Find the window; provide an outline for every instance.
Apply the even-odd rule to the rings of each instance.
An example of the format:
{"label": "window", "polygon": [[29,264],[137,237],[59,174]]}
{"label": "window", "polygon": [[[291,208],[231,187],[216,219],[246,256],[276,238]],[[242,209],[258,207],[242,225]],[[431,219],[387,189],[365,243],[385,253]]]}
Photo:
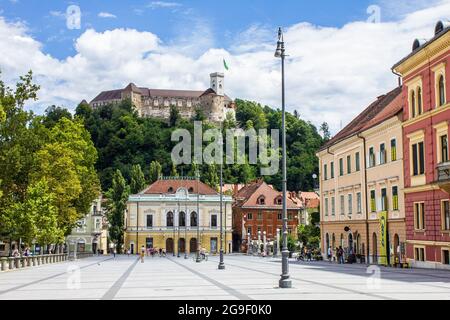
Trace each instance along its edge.
{"label": "window", "polygon": [[388,209],[387,195],[387,191],[386,188],[382,188],[381,191],[381,211],[387,211]]}
{"label": "window", "polygon": [[450,250],[442,250],[442,263],[448,265],[450,264]]}
{"label": "window", "polygon": [[348,194],[348,214],[351,215],[352,213],[352,194]]}
{"label": "window", "polygon": [[344,172],[343,165],[343,158],[340,158],[339,161],[339,168],[340,176],[343,176]]}
{"label": "window", "polygon": [[370,204],[371,212],[376,212],[376,195],[375,190],[371,190],[370,193]]}
{"label": "window", "polygon": [[95,221],[95,230],[100,230],[101,228],[101,220],[100,218],[96,218]]}
{"label": "window", "polygon": [[356,152],[355,157],[355,171],[360,171],[360,153],[358,152]]}
{"label": "window", "polygon": [[413,176],[425,174],[424,173],[424,145],[423,141],[418,143],[412,145],[412,156],[413,164],[412,162],[413,172]]}
{"label": "window", "polygon": [[381,164],[385,164],[387,161],[385,145],[383,142],[381,145],[380,143],[380,156],[379,163]]}
{"label": "window", "polygon": [[212,228],[216,228],[217,226],[217,216],[216,214],[212,214],[211,217],[211,226]]}
{"label": "window", "polygon": [[280,196],[276,197],[274,200],[274,204],[277,205],[282,205],[282,197]]}
{"label": "window", "polygon": [[331,162],[330,165],[330,174],[332,180],[334,177],[334,162]]}
{"label": "window", "polygon": [[248,213],[247,216],[247,220],[252,220],[253,218],[253,214],[252,213]]}
{"label": "window", "polygon": [[146,224],[147,228],[149,228],[153,227],[153,215],[147,215],[146,218]]}
{"label": "window", "polygon": [[375,148],[371,147],[369,149],[369,167],[374,167],[375,165],[375,156],[374,149]]}
{"label": "window", "polygon": [[282,220],[282,213],[278,213],[277,218],[278,220]]}
{"label": "window", "polygon": [[423,247],[415,247],[415,260],[418,261],[425,261],[425,251]]}
{"label": "window", "polygon": [[247,236],[249,233],[251,237],[252,233],[252,227],[248,227],[247,230]]}
{"label": "window", "polygon": [[264,196],[260,196],[257,201],[258,204],[261,205],[265,205],[265,198]]}
{"label": "window", "polygon": [[416,230],[425,230],[425,220],[424,207],[424,203],[422,202],[418,203],[414,203],[414,225]]}
{"label": "window", "polygon": [[335,198],[334,195],[331,199],[331,215],[333,215],[334,217],[335,213]]}
{"label": "window", "polygon": [[392,189],[392,209],[395,211],[399,210],[398,193],[398,188],[397,186],[393,186]]}
{"label": "window", "polygon": [[397,159],[396,141],[396,140],[397,139],[392,139],[391,142],[391,161],[396,161]]}
{"label": "window", "polygon": [[177,225],[184,227],[186,226],[186,216],[185,212],[180,212],[179,215],[179,224]]}
{"label": "window", "polygon": [[445,104],[445,91],[444,78],[442,74],[439,78],[438,84],[439,100],[439,106],[441,106]]}
{"label": "window", "polygon": [[326,198],[324,199],[325,203],[325,213],[324,211],[325,216],[328,216],[328,208],[329,210],[328,205],[328,198]]}
{"label": "window", "polygon": [[450,231],[450,207],[449,200],[446,200],[441,202],[441,206],[442,224],[442,230],[449,231]]}
{"label": "window", "polygon": [[344,195],[341,195],[340,198],[340,214],[343,215],[345,214],[345,205],[344,200],[345,202]]}
{"label": "window", "polygon": [[440,137],[441,157],[441,161],[442,163],[447,162],[449,161],[448,146],[448,137],[447,135],[443,135]]}
{"label": "window", "polygon": [[420,115],[422,114],[422,94],[420,86],[417,90],[418,93],[417,98],[417,105],[418,107],[417,114]]}
{"label": "window", "polygon": [[262,213],[258,213],[257,215],[257,219],[259,220],[263,220],[263,217]]}
{"label": "window", "polygon": [[361,213],[362,211],[362,205],[361,192],[358,192],[357,195],[357,213]]}
{"label": "window", "polygon": [[347,157],[347,174],[350,174],[351,172],[351,157],[349,154]]}
{"label": "window", "polygon": [[413,90],[411,93],[411,99],[410,104],[411,102],[411,107],[412,117],[414,118],[416,114],[416,110],[415,110],[416,108],[415,93]]}
{"label": "window", "polygon": [[288,213],[288,220],[293,220],[293,214],[292,213]]}
{"label": "window", "polygon": [[195,227],[198,226],[197,218],[197,214],[196,212],[192,212],[190,216],[190,225],[191,227]]}
{"label": "window", "polygon": [[172,212],[168,212],[166,216],[166,226],[169,227],[173,227],[174,225],[173,214]]}
{"label": "window", "polygon": [[324,164],[324,180],[327,180],[328,179],[327,168],[327,164]]}

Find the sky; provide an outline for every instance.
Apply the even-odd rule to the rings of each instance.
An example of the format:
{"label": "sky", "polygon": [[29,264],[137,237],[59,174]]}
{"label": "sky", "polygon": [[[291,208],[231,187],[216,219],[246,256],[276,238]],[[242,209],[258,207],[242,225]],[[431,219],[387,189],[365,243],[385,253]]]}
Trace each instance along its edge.
{"label": "sky", "polygon": [[273,56],[278,25],[283,27],[288,57],[286,63],[286,104],[289,111],[297,110],[301,117],[317,125],[327,120],[333,134],[337,132],[376,98],[397,86],[397,79],[391,72],[392,65],[408,54],[415,38],[431,39],[436,21],[450,17],[450,0],[375,0],[341,1],[321,0],[311,1],[293,0],[273,1],[269,0],[185,1],[154,1],[148,0],[126,1],[108,1],[0,0],[0,67],[2,79],[12,86],[19,76],[32,69],[37,83],[41,86],[37,102],[29,102],[26,107],[41,115],[48,106],[55,104],[73,110],[82,99],[91,100],[101,91],[125,87],[130,81],[141,87],[168,89],[182,89],[203,90],[209,88],[209,73],[223,70],[223,58],[230,68],[225,73],[225,91],[230,97],[252,100],[278,108],[281,102],[280,61]]}

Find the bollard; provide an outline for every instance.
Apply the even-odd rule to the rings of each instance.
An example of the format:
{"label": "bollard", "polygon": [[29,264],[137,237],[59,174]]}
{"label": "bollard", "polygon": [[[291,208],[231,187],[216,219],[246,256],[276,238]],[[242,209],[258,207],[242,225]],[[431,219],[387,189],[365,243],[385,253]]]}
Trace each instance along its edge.
{"label": "bollard", "polygon": [[7,259],[8,261],[7,257],[2,257],[0,258],[1,264],[1,271],[5,271],[6,269],[7,263]]}
{"label": "bollard", "polygon": [[9,267],[10,270],[14,269],[14,257],[8,257]]}

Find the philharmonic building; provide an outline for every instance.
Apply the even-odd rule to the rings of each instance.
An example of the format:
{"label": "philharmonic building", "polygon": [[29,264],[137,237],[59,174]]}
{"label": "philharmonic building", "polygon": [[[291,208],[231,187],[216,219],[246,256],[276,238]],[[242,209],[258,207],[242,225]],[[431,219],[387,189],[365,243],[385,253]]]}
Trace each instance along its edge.
{"label": "philharmonic building", "polygon": [[95,108],[110,104],[118,103],[125,99],[130,99],[140,116],[145,117],[153,117],[168,120],[170,116],[170,111],[172,106],[178,110],[181,117],[190,119],[195,115],[197,110],[201,110],[208,120],[212,122],[218,122],[225,119],[229,112],[234,119],[235,115],[235,103],[224,93],[224,74],[217,72],[210,74],[210,88],[202,91],[182,90],[171,90],[153,89],[138,87],[135,84],[131,83],[122,89],[104,91],[99,94],[90,102],[90,107]]}
{"label": "philharmonic building", "polygon": [[[180,254],[196,252],[197,246],[205,248],[210,253],[218,253],[220,249],[220,194],[209,186],[199,181],[186,178],[161,178],[136,195],[130,195],[127,204],[127,209],[125,213],[124,236],[125,248],[130,249],[132,253],[138,253],[142,246],[148,248],[165,249],[167,253]],[[223,249],[226,254],[232,251],[232,196],[223,195],[223,223]]]}

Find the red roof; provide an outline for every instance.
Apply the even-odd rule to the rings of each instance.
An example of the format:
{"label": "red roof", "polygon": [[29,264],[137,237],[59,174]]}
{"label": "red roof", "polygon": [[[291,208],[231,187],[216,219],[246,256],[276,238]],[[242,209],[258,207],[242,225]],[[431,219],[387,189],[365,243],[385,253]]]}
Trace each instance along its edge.
{"label": "red roof", "polygon": [[319,150],[325,149],[349,137],[375,126],[383,121],[384,121],[399,113],[402,109],[402,102],[401,97],[402,87],[400,86],[391,91],[386,94],[379,97],[346,126],[331,139],[324,144]]}
{"label": "red roof", "polygon": [[[175,194],[179,188],[186,188],[191,193],[203,195],[218,195],[218,192],[212,188],[201,181],[197,182],[197,180],[171,179],[165,179],[161,180],[158,180],[139,193],[142,194]],[[197,184],[198,188],[199,192],[197,192]]]}
{"label": "red roof", "polygon": [[[277,191],[272,187],[267,184],[261,179],[260,179],[244,187],[238,192],[236,196],[237,206],[245,208],[246,207],[250,207],[273,208],[273,207],[281,209],[282,205],[276,203],[276,199],[282,196],[281,192]],[[288,197],[287,200],[287,207],[291,209],[293,208],[297,208],[296,204]],[[259,201],[257,200],[264,196],[264,204],[259,204]]]}

